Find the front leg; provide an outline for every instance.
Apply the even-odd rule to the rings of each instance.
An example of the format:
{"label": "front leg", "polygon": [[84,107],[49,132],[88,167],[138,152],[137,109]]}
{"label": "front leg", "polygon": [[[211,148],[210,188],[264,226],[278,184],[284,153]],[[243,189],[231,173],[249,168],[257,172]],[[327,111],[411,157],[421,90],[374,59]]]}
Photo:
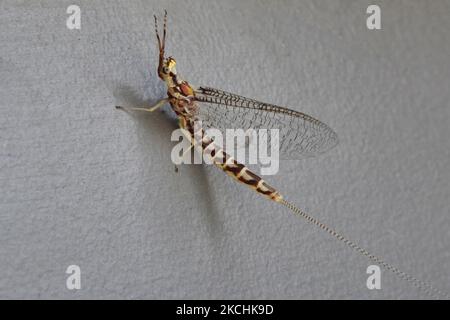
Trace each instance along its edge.
{"label": "front leg", "polygon": [[159,108],[166,103],[170,101],[169,100],[168,98],[166,98],[159,100],[155,105],[148,107],[130,107],[116,106],[117,109],[121,109],[127,111],[141,111],[152,112]]}

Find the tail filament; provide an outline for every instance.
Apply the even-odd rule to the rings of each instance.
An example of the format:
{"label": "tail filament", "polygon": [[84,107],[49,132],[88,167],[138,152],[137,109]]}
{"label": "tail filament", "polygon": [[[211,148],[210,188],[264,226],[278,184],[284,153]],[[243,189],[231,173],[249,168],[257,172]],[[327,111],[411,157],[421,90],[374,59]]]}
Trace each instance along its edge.
{"label": "tail filament", "polygon": [[380,258],[370,253],[328,226],[324,224],[315,218],[304,212],[296,206],[285,200],[281,199],[279,202],[286,207],[299,216],[305,219],[310,223],[315,225],[345,244],[368,258],[373,262],[381,266],[395,274],[402,279],[407,281],[433,298],[440,298],[449,299],[449,296],[445,293],[435,288],[431,285],[416,278],[387,263]]}

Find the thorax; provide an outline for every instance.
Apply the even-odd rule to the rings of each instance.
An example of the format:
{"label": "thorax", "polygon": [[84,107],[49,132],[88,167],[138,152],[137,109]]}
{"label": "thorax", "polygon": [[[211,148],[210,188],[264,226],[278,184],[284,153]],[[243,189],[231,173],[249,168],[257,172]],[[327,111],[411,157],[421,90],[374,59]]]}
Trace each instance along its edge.
{"label": "thorax", "polygon": [[171,75],[170,79],[165,80],[168,87],[167,94],[169,98],[170,103],[174,111],[178,116],[182,116],[189,119],[194,118],[197,112],[198,106],[195,101],[195,94],[194,90],[190,84],[186,81],[181,79],[175,75]]}

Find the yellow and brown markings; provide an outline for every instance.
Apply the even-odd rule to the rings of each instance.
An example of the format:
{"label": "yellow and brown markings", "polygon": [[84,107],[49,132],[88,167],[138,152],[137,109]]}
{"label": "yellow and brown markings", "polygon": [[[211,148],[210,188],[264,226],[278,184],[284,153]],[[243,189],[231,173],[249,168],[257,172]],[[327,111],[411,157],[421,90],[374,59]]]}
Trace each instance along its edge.
{"label": "yellow and brown markings", "polygon": [[[260,177],[243,164],[239,162],[229,155],[222,149],[216,146],[211,138],[204,134],[204,130],[200,129],[194,134],[194,127],[191,121],[186,121],[186,128],[190,133],[195,142],[195,138],[201,133],[201,151],[207,155],[211,159],[214,164],[236,180],[248,186],[257,192],[268,198],[277,202],[280,202],[283,198],[279,192]],[[198,147],[200,146],[200,142],[198,142]]]}
{"label": "yellow and brown markings", "polygon": [[[169,89],[171,89],[169,93],[170,96],[170,94],[174,97],[180,98],[182,97],[189,98],[193,98],[195,95],[194,89],[192,87],[187,81],[180,78],[176,73],[172,72],[171,71],[166,79]],[[174,94],[175,92],[179,94]]]}
{"label": "yellow and brown markings", "polygon": [[183,82],[179,85],[179,89],[182,94],[187,97],[192,97],[194,95],[194,91],[193,88],[185,81],[181,81]]}
{"label": "yellow and brown markings", "polygon": [[247,185],[259,193],[273,200],[278,202],[282,200],[281,194],[268,184],[259,176],[250,170],[249,168],[227,155],[229,157],[224,164],[220,166],[223,170],[238,181]]}

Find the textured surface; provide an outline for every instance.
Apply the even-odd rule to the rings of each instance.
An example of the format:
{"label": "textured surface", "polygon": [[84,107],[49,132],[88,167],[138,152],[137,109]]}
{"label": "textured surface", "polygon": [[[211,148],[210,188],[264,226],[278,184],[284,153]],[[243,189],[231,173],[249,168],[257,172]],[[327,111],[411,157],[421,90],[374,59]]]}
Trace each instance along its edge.
{"label": "textured surface", "polygon": [[[368,261],[321,231],[232,181],[212,166],[182,166],[177,174],[170,160],[170,135],[175,125],[168,109],[152,115],[130,115],[113,109],[114,104],[145,105],[163,97],[166,90],[155,74],[156,54],[152,15],[169,10],[169,51],[178,61],[178,71],[194,84],[211,86],[273,103],[287,105],[323,120],[339,133],[340,146],[316,159],[283,162],[279,174],[267,179],[290,200],[391,263],[450,292],[450,124],[450,19],[449,1],[377,1],[382,7],[382,31],[370,31],[365,28],[366,8],[373,1],[254,1],[78,1],[82,11],[81,30],[68,30],[65,25],[67,1],[1,1],[0,6],[0,144],[0,298],[370,298],[428,298],[422,293],[389,273],[383,273],[381,291],[370,291],[365,287]],[[68,291],[65,286],[67,265],[80,265],[82,273],[82,290]]]}

